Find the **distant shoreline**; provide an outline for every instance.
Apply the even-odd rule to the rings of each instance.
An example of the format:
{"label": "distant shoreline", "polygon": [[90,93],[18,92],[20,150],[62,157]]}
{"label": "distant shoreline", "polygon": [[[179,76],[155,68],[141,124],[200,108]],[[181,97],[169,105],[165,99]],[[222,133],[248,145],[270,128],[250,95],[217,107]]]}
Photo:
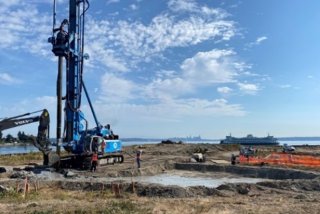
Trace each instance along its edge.
{"label": "distant shoreline", "polygon": [[320,137],[279,137],[281,138],[276,138],[280,141],[320,141]]}
{"label": "distant shoreline", "polygon": [[34,144],[31,143],[0,143],[0,147],[4,147],[15,146],[29,146]]}
{"label": "distant shoreline", "polygon": [[[153,139],[151,138],[121,138],[122,141],[130,142],[131,141],[141,141],[145,142],[150,141],[152,142],[157,141],[161,142],[163,140],[181,141],[185,142],[185,141],[189,142],[210,141],[220,141],[224,139],[195,139],[177,138],[165,138],[161,139],[157,138]],[[320,137],[274,137],[279,141],[320,141]]]}

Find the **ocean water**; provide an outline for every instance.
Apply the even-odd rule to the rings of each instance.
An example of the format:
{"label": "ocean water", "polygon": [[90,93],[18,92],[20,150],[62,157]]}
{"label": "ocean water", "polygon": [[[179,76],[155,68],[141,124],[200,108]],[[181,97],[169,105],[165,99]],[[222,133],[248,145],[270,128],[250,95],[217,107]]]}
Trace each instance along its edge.
{"label": "ocean water", "polygon": [[[284,141],[280,140],[279,143],[279,145],[287,144],[290,145],[320,145],[320,141]],[[123,141],[123,145],[126,146],[136,145],[151,144],[157,144],[161,142],[159,141]],[[199,144],[207,143],[212,144],[220,144],[220,140],[203,140],[199,141],[183,141],[184,143]]]}
{"label": "ocean water", "polygon": [[[32,145],[18,146],[20,145],[7,145],[5,146],[0,146],[0,155],[3,154],[10,154],[23,153],[38,152],[38,149]],[[320,145],[320,141],[279,141],[280,145],[286,144],[295,146],[298,145]],[[139,145],[148,144],[157,144],[161,142],[159,141],[155,141],[149,140],[151,141],[123,141],[123,146]],[[217,140],[204,140],[202,141],[187,141],[183,143],[195,143],[193,144],[201,143],[218,144],[221,142]],[[52,147],[53,150],[55,150],[55,147]]]}

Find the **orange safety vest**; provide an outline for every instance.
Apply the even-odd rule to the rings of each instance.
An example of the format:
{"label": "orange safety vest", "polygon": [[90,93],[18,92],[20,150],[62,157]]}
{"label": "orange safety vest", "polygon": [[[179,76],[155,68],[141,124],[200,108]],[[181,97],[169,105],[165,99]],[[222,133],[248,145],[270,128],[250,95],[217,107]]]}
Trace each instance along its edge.
{"label": "orange safety vest", "polygon": [[92,157],[92,161],[98,161],[98,155],[97,154],[93,154]]}

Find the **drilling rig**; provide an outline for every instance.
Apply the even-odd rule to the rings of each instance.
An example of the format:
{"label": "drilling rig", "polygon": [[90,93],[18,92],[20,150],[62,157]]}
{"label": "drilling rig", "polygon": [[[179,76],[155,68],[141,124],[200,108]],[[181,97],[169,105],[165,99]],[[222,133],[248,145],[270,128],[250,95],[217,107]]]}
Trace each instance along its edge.
{"label": "drilling rig", "polygon": [[[72,167],[81,167],[88,168],[92,154],[97,152],[100,163],[109,162],[113,163],[118,162],[122,163],[124,159],[121,152],[122,148],[122,142],[112,132],[107,126],[102,126],[99,122],[95,112],[83,79],[84,60],[89,58],[88,54],[84,54],[85,21],[85,17],[90,5],[89,0],[69,0],[69,17],[63,20],[60,25],[56,26],[56,0],[53,0],[53,20],[52,35],[47,41],[52,44],[52,51],[58,59],[57,92],[57,126],[56,130],[57,144],[57,153],[60,154],[61,145],[70,155],[61,158],[60,165],[68,165]],[[96,127],[88,129],[88,123],[81,109],[83,91],[88,102]],[[62,134],[62,106],[64,102],[64,128]],[[62,80],[64,75],[66,79],[65,86],[65,96],[62,95],[63,84]],[[64,71],[64,63],[65,65],[65,74]]]}

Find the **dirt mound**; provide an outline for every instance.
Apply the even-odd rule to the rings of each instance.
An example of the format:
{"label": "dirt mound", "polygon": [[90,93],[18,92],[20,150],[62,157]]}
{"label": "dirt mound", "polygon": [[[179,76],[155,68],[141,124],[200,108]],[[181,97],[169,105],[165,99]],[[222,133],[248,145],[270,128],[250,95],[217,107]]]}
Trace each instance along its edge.
{"label": "dirt mound", "polygon": [[261,182],[257,183],[257,185],[266,187],[270,188],[279,189],[285,190],[298,192],[299,191],[320,191],[320,179],[318,178],[316,179],[309,180],[287,181],[283,181],[265,182]]}
{"label": "dirt mound", "polygon": [[177,186],[165,186],[154,184],[149,185],[137,184],[136,188],[136,192],[138,196],[155,197],[176,198],[182,198],[197,197],[202,196],[200,197],[211,196],[224,196],[226,195],[222,193],[218,190],[214,188],[211,188],[203,186],[199,186],[189,187],[185,188]]}
{"label": "dirt mound", "polygon": [[319,173],[308,171],[285,168],[265,167],[261,167],[238,165],[234,166],[234,165],[207,164],[200,163],[175,163],[175,169],[180,170],[189,170],[205,172],[225,172],[233,174],[240,175],[244,177],[259,178],[275,179],[279,180],[288,179],[313,179],[319,176]]}

